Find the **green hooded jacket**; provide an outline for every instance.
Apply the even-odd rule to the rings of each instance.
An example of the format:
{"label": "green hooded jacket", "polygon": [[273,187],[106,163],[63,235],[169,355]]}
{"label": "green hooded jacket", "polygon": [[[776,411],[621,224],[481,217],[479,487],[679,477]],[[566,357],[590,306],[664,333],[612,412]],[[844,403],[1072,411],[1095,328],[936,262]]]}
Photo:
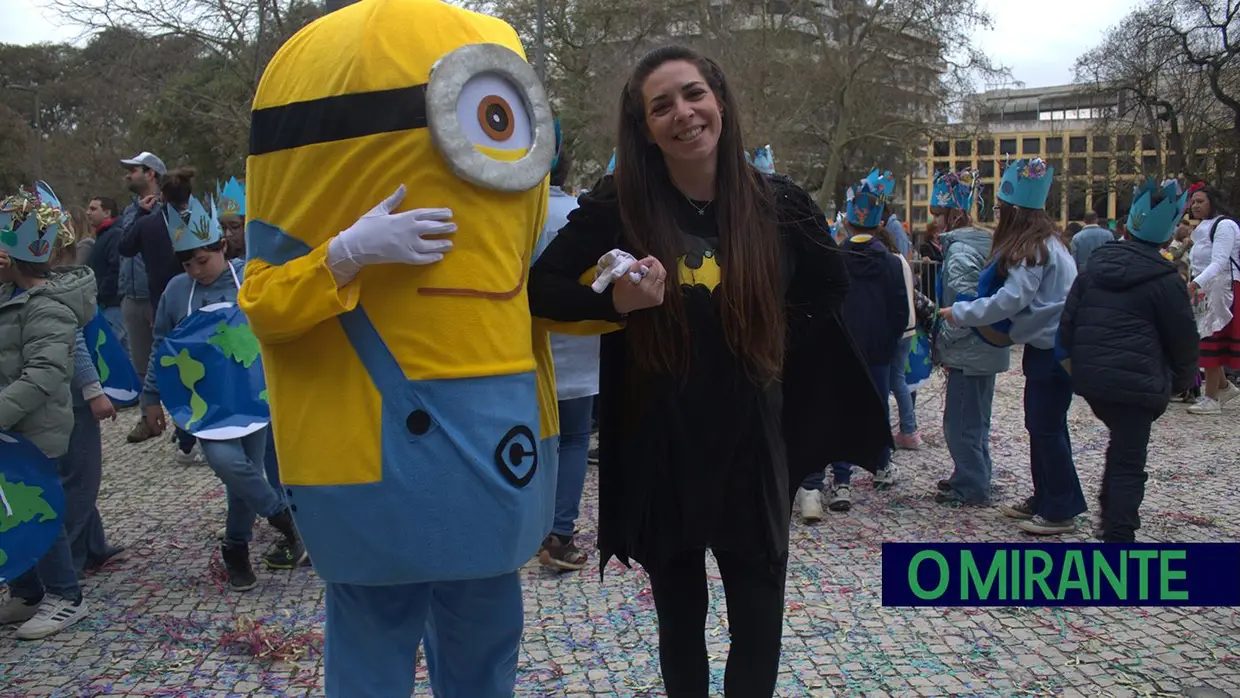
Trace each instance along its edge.
{"label": "green hooded jacket", "polygon": [[74,421],[70,388],[73,372],[77,330],[92,319],[96,311],[96,287],[93,272],[87,267],[56,268],[46,283],[21,292],[12,284],[0,284],[0,429],[26,438],[51,458],[66,454]]}

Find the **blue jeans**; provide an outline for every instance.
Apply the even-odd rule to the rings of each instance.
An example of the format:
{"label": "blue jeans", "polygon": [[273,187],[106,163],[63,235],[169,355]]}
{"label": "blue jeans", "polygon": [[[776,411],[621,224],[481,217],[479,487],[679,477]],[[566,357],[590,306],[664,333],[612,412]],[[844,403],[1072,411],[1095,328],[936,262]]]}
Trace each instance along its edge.
{"label": "blue jeans", "polygon": [[88,405],[74,408],[74,425],[71,433],[68,452],[58,459],[57,465],[66,503],[64,521],[65,532],[71,550],[74,570],[79,572],[84,569],[88,560],[106,557],[113,552],[107,542],[97,505],[102,473],[101,427]]}
{"label": "blue jeans", "polygon": [[45,592],[73,601],[81,599],[81,591],[68,539],[63,524],[58,536],[48,551],[40,558],[35,567],[12,580],[8,583],[11,596],[31,602],[41,599]]}
{"label": "blue jeans", "polygon": [[560,428],[559,461],[554,520],[551,532],[561,537],[571,537],[575,532],[575,523],[579,514],[579,507],[587,472],[587,462],[594,396],[559,401]]}
{"label": "blue jeans", "polygon": [[258,515],[268,519],[284,510],[284,504],[267,480],[264,468],[265,453],[267,448],[268,430],[262,429],[243,438],[224,441],[199,440],[207,463],[226,487],[228,505],[225,540],[229,543],[249,543],[252,539],[252,529]]}
{"label": "blue jeans", "polygon": [[943,421],[944,438],[954,463],[954,470],[948,481],[952,489],[966,504],[985,504],[989,502],[993,466],[989,449],[992,409],[996,377],[992,375],[967,375],[959,369],[948,369]]}
{"label": "blue jeans", "polygon": [[1024,396],[1025,424],[1030,439],[1031,473],[1033,484],[1033,512],[1050,521],[1070,520],[1088,509],[1075,467],[1067,425],[1067,416],[1073,397],[1070,377],[1055,358],[1054,351],[1025,346],[1022,367],[1026,381]]}
{"label": "blue jeans", "polygon": [[906,367],[915,337],[900,340],[896,353],[890,366],[889,375],[890,390],[896,401],[899,415],[899,429],[902,434],[914,434],[917,430],[917,423],[914,398],[905,379]]}
{"label": "blue jeans", "polygon": [[101,310],[104,317],[113,333],[127,354],[129,354],[130,350],[128,335],[126,328],[122,309],[120,305],[104,307]]}
{"label": "blue jeans", "polygon": [[[885,419],[889,419],[889,406],[886,397],[889,392],[889,379],[891,372],[889,365],[871,365],[869,369],[873,380],[879,394],[884,397],[882,401]],[[831,463],[834,485],[849,485],[853,464],[844,462]],[[816,471],[807,476],[802,482],[801,487],[805,489],[822,491],[825,487],[825,471]],[[890,449],[884,449],[880,457],[879,470],[889,468],[890,458]],[[900,379],[903,380],[903,372]]]}

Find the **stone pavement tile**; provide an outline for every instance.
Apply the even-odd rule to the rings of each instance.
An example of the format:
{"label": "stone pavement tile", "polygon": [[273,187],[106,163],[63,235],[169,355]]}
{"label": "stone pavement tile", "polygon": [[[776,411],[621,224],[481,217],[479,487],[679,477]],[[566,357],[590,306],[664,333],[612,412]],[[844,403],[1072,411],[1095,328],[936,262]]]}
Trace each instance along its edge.
{"label": "stone pavement tile", "polygon": [[[952,470],[940,431],[943,384],[937,377],[919,391],[918,410],[926,449],[894,454],[905,480],[891,492],[876,492],[867,473],[854,476],[854,510],[814,526],[792,525],[783,661],[776,695],[792,697],[1158,695],[1208,685],[1240,694],[1240,626],[1231,610],[1183,608],[985,609],[910,609],[881,607],[881,544],[885,541],[1018,541],[1029,540],[993,508],[946,509],[933,503],[934,482]],[[0,629],[0,698],[146,695],[171,689],[179,696],[322,696],[323,586],[311,569],[274,573],[258,568],[259,588],[241,595],[225,589],[219,570],[216,534],[223,522],[224,491],[208,467],[174,465],[174,447],[164,438],[133,446],[123,440],[137,413],[127,410],[116,424],[105,424],[105,476],[99,504],[111,540],[129,548],[124,556],[84,583],[93,614],[73,629],[42,642],[16,642],[10,629]],[[570,575],[545,570],[533,562],[522,570],[527,627],[520,659],[517,696],[661,696],[654,603],[643,571],[611,563],[601,584],[595,567]],[[1229,417],[1193,418],[1177,403],[1154,427],[1140,540],[1233,541],[1240,539],[1240,434]],[[1013,372],[998,379],[991,446],[996,502],[1014,501],[1028,495],[1028,441],[1023,432],[1020,376]],[[1069,415],[1075,458],[1091,507],[1098,489],[1107,432],[1079,399]],[[713,601],[706,627],[712,677],[720,693],[727,652],[726,607],[714,562],[708,566]],[[597,506],[595,469],[591,469],[581,511],[579,544],[592,550]],[[260,521],[251,553],[256,561],[275,535]],[[1069,540],[1088,541],[1092,510]],[[423,665],[416,696],[430,696]]]}

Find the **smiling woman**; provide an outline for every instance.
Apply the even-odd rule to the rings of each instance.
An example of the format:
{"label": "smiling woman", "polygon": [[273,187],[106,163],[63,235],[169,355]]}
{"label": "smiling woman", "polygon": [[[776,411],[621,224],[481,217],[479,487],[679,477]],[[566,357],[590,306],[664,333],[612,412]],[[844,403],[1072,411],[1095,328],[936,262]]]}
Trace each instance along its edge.
{"label": "smiling woman", "polygon": [[[847,273],[820,210],[803,190],[786,178],[763,174],[747,163],[739,111],[724,73],[714,61],[684,47],[666,47],[646,55],[635,68],[622,94],[616,170],[585,196],[530,272],[529,293],[532,314],[563,322],[601,320],[624,323],[624,329],[602,338],[600,378],[600,516],[598,546],[603,567],[611,556],[640,562],[649,573],[660,624],[660,659],[668,697],[700,698],[712,694],[703,632],[707,607],[705,549],[712,550],[724,581],[732,640],[723,693],[729,696],[772,695],[778,672],[792,483],[832,459],[852,460],[873,470],[890,439],[881,401],[836,314],[848,289]],[[588,287],[600,258],[618,249],[633,256],[648,273],[626,275],[599,294]],[[847,396],[832,404],[823,395]]]}

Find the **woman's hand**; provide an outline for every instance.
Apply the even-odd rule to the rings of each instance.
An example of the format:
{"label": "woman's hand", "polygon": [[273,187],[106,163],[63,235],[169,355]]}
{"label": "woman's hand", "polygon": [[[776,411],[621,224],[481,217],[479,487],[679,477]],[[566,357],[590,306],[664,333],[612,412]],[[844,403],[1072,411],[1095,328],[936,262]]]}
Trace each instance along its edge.
{"label": "woman's hand", "polygon": [[165,417],[162,405],[157,404],[147,406],[144,410],[144,415],[148,428],[157,436],[163,433],[166,427]]}
{"label": "woman's hand", "polygon": [[955,325],[954,315],[951,306],[941,308],[938,312],[939,317],[941,318],[950,325]]}
{"label": "woman's hand", "polygon": [[100,395],[90,400],[88,404],[94,417],[100,422],[108,420],[115,420],[117,415],[114,405],[106,395]]}
{"label": "woman's hand", "polygon": [[1187,287],[1189,298],[1195,298],[1198,293],[1200,289],[1198,285],[1195,281],[1190,281]]}
{"label": "woman's hand", "polygon": [[639,260],[631,267],[632,271],[644,266],[649,270],[636,284],[626,275],[615,281],[613,293],[613,304],[617,312],[624,314],[661,305],[664,299],[667,272],[657,258],[650,256]]}

